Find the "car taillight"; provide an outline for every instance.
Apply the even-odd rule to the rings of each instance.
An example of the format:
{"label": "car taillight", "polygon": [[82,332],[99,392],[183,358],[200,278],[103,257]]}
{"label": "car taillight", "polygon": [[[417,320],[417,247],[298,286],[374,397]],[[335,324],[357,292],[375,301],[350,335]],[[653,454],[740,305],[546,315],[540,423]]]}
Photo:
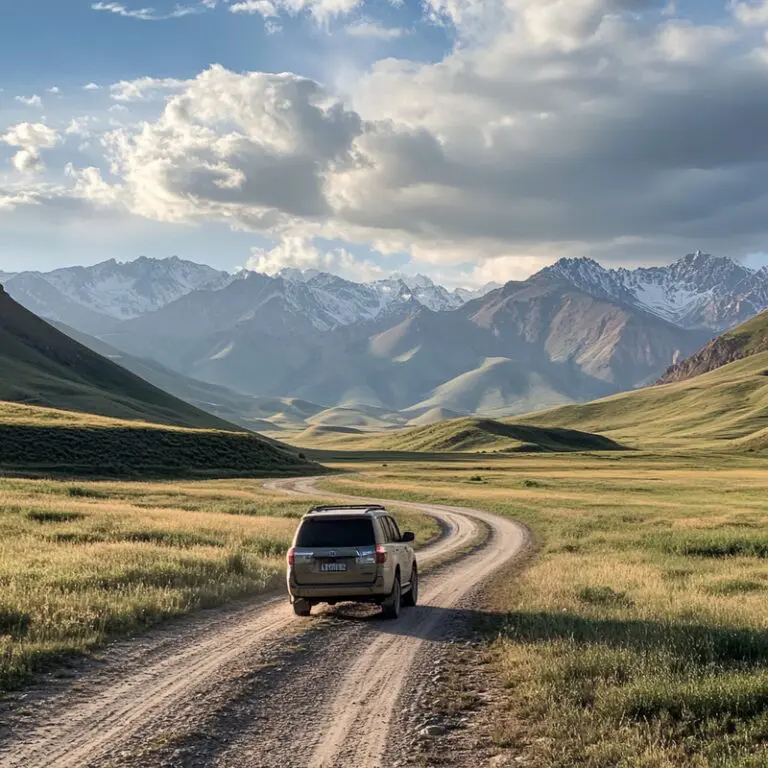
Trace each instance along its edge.
{"label": "car taillight", "polygon": [[375,552],[377,564],[384,564],[387,559],[387,552],[385,548],[381,544],[377,544]]}
{"label": "car taillight", "polygon": [[291,547],[288,551],[287,556],[287,562],[289,566],[293,566],[295,563],[295,547]]}

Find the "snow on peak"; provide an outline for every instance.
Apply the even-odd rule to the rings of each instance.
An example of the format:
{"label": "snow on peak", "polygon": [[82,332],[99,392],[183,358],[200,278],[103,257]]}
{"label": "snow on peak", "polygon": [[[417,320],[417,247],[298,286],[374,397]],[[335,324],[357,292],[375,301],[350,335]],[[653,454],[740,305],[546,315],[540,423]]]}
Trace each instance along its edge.
{"label": "snow on peak", "polygon": [[[73,302],[93,311],[119,319],[129,319],[157,309],[195,290],[221,288],[233,280],[232,276],[208,266],[182,260],[177,257],[158,259],[143,256],[133,261],[123,263],[110,259],[89,267],[82,266],[62,268],[46,273],[19,273],[12,281],[24,282],[25,292],[42,296],[50,303],[52,286],[65,301]],[[51,306],[49,316],[56,318],[56,306]]]}
{"label": "snow on peak", "polygon": [[579,289],[595,296],[638,307],[684,328],[704,328],[720,331],[734,326],[768,306],[768,275],[753,271],[729,258],[713,256],[698,250],[667,266],[632,269],[606,269],[592,259],[562,259],[538,274],[554,276],[569,282]]}

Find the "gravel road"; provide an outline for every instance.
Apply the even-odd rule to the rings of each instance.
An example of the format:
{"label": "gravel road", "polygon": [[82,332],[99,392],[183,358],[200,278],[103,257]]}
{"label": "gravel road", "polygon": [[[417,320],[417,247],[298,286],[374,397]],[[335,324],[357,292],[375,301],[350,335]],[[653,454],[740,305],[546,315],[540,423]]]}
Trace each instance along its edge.
{"label": "gravel road", "polygon": [[[467,596],[495,571],[519,555],[527,543],[526,529],[514,522],[478,510],[398,501],[396,505],[412,507],[437,517],[445,528],[445,535],[418,555],[422,570],[454,556],[458,558],[422,578],[419,607],[404,610],[398,621],[384,621],[369,606],[340,606],[305,619],[294,617],[285,596],[265,598],[251,604],[200,614],[107,650],[100,663],[87,665],[75,680],[31,692],[22,712],[12,713],[0,739],[0,766],[11,768],[121,768],[125,766],[198,768],[203,766],[313,768],[359,765],[373,768],[403,752],[406,736],[398,725],[411,693],[417,689],[431,646],[444,642],[465,611]],[[335,496],[315,489],[311,479],[269,481],[268,486],[292,494]],[[482,546],[476,546],[481,530],[490,531]]]}

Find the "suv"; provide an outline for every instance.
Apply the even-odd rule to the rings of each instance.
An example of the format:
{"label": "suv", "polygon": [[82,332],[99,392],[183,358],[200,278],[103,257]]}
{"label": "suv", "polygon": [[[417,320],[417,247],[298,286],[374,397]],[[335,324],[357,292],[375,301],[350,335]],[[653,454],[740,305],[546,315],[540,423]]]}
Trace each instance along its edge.
{"label": "suv", "polygon": [[412,544],[416,536],[410,532],[401,533],[396,521],[379,505],[315,507],[302,518],[287,557],[288,561],[287,585],[294,612],[300,616],[308,616],[313,605],[323,602],[333,605],[339,602],[373,602],[382,606],[384,616],[397,619],[402,605],[415,606],[418,595],[418,568]]}

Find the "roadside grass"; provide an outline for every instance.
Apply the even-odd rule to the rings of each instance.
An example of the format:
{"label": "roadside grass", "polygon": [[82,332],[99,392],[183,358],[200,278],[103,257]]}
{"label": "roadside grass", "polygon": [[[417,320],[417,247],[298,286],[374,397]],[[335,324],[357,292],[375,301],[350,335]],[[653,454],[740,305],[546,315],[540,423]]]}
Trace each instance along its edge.
{"label": "roadside grass", "polygon": [[[284,558],[299,518],[316,500],[270,492],[254,480],[231,480],[154,483],[124,482],[85,482],[0,478],[0,691],[24,684],[36,673],[56,666],[68,657],[94,649],[109,639],[138,631],[165,620],[240,597],[258,594],[282,585],[284,577]],[[415,532],[422,543],[438,534],[437,524],[428,516],[394,510],[402,525]]]}
{"label": "roadside grass", "polygon": [[319,484],[324,489],[478,507],[517,518],[533,529],[538,555],[525,570],[501,574],[486,595],[486,614],[477,624],[488,637],[488,654],[508,691],[504,706],[497,711],[493,739],[530,765],[653,768],[720,766],[754,768],[768,763],[768,460],[730,457],[635,454],[523,455],[501,461],[442,464],[408,462],[349,467],[366,471],[365,477],[337,476]]}

